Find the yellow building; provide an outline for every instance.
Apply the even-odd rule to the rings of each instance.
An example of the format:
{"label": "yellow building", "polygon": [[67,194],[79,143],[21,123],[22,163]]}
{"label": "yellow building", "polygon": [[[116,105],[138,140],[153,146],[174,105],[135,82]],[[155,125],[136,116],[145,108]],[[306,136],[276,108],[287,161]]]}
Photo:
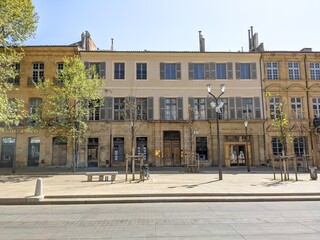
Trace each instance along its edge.
{"label": "yellow building", "polygon": [[270,159],[281,154],[282,147],[277,134],[272,126],[273,120],[279,114],[275,107],[280,103],[284,103],[284,111],[288,117],[292,142],[288,142],[288,155],[294,156],[298,156],[301,160],[306,157],[310,165],[319,166],[320,148],[319,122],[320,112],[320,52],[313,52],[308,47],[298,52],[266,52],[262,53],[262,59],[264,63],[263,68],[264,75],[263,80],[263,89],[265,93],[268,92],[273,96],[265,101],[266,122],[265,126],[266,138],[266,156]]}

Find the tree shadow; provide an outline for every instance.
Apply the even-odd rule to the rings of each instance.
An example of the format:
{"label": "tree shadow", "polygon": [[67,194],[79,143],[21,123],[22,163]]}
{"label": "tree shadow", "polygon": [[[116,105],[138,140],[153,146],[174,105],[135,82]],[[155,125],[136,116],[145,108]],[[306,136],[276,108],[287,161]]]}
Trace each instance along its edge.
{"label": "tree shadow", "polygon": [[3,183],[18,183],[23,182],[32,181],[38,178],[48,178],[53,176],[47,175],[28,175],[10,176],[11,175],[6,176],[2,175],[4,176],[0,176],[0,184]]}
{"label": "tree shadow", "polygon": [[188,184],[177,186],[171,186],[167,188],[193,188],[201,186],[199,185],[204,185],[220,181],[221,180],[212,180],[214,181],[203,182],[205,183],[193,184]]}

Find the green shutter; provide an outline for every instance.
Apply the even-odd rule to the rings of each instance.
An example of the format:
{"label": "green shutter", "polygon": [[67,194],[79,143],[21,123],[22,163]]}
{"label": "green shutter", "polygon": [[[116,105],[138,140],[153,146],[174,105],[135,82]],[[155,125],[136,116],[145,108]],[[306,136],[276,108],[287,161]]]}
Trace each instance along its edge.
{"label": "green shutter", "polygon": [[254,107],[255,115],[255,119],[261,119],[261,114],[260,101],[260,97],[254,97]]}
{"label": "green shutter", "polygon": [[210,103],[215,100],[211,97],[207,97],[206,100],[206,107],[207,115],[207,119],[210,120],[214,119],[214,114],[215,110],[211,107]]}
{"label": "green shutter", "polygon": [[236,79],[240,79],[241,77],[240,63],[235,63],[236,67]]}
{"label": "green shutter", "polygon": [[194,63],[189,63],[188,66],[189,70],[188,68],[189,74],[189,80],[194,80]]}
{"label": "green shutter", "polygon": [[147,120],[153,120],[153,97],[148,97],[147,100],[148,113]]}
{"label": "green shutter", "polygon": [[204,79],[206,80],[210,80],[210,64],[208,63],[204,63]]}
{"label": "green shutter", "polygon": [[105,72],[106,67],[106,63],[105,62],[101,62],[100,65],[100,74],[99,72],[100,78],[105,79],[106,79],[106,70]]}
{"label": "green shutter", "polygon": [[210,72],[210,77],[209,75],[210,79],[216,79],[216,66],[214,62],[210,62],[209,64]]}
{"label": "green shutter", "polygon": [[183,120],[183,99],[182,97],[178,97],[177,100],[177,105],[178,113],[177,120]]}
{"label": "green shutter", "polygon": [[250,63],[250,78],[253,79],[257,79],[257,76],[256,63]]}
{"label": "green shutter", "polygon": [[242,98],[240,97],[236,97],[236,105],[237,115],[237,119],[243,119],[243,114],[241,113],[243,113]]}
{"label": "green shutter", "polygon": [[234,97],[230,97],[229,100],[229,107],[230,119],[236,119],[235,108],[235,101]]}
{"label": "green shutter", "polygon": [[176,63],[176,78],[177,80],[181,80],[181,63]]}
{"label": "green shutter", "polygon": [[108,120],[113,120],[113,98],[111,97],[107,97],[105,98],[106,102],[106,106],[105,104],[106,110],[106,115],[105,119]]}
{"label": "green shutter", "polygon": [[105,97],[104,99],[100,100],[103,101],[103,105],[100,105],[100,120],[105,120],[106,118],[106,109],[107,101]]}
{"label": "green shutter", "polygon": [[188,118],[189,120],[193,120],[195,119],[194,108],[194,98],[192,97],[188,97],[188,106],[189,104],[188,109]]}
{"label": "green shutter", "polygon": [[233,63],[232,62],[228,62],[227,65],[227,79],[233,79]]}
{"label": "green shutter", "polygon": [[160,97],[160,120],[165,120],[165,99],[164,97]]}
{"label": "green shutter", "polygon": [[165,63],[160,63],[160,78],[161,80],[165,79]]}

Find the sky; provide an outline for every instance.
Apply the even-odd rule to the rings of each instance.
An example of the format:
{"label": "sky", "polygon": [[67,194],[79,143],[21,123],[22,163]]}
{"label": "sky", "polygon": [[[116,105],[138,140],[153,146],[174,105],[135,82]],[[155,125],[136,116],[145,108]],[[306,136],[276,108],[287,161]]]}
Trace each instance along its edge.
{"label": "sky", "polygon": [[266,51],[298,51],[305,47],[311,48],[315,51],[320,51],[320,33],[319,29],[320,7],[320,0],[32,0],[39,17],[39,21],[35,37],[27,41],[24,45],[68,45],[80,41],[81,32],[88,31],[98,48],[102,50],[110,50],[112,37],[114,41],[114,49],[120,51],[199,51],[199,31],[201,31],[205,41],[206,51],[219,52],[227,52],[248,51],[248,29],[253,26],[254,33],[258,33],[260,43],[263,42]]}

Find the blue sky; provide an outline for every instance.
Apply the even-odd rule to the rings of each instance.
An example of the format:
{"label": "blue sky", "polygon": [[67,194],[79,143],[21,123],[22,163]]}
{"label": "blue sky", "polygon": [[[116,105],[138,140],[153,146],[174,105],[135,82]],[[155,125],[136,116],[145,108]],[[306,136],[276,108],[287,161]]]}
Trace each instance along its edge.
{"label": "blue sky", "polygon": [[279,50],[298,51],[305,47],[309,47],[316,51],[320,51],[319,15],[320,5],[319,0],[191,0],[32,0],[37,12],[40,18],[35,38],[27,41],[25,45],[67,45],[79,41],[82,32],[89,31],[94,41],[99,48],[105,50],[110,49],[111,38],[114,38],[115,50],[124,51],[130,50],[181,51],[199,51],[198,36],[198,31],[201,30],[206,42],[206,51],[231,51],[248,50],[248,30],[252,25],[259,36],[259,42],[263,42],[266,50]]}

